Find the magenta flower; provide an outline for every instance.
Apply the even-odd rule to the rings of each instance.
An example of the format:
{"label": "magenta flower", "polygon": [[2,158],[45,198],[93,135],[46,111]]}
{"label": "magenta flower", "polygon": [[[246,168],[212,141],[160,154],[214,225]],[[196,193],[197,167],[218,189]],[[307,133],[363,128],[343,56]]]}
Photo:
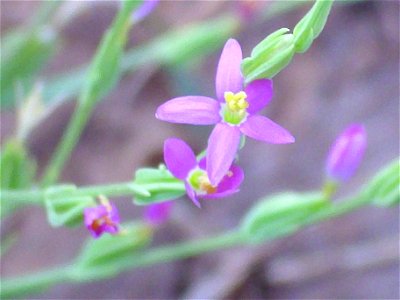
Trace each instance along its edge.
{"label": "magenta flower", "polygon": [[137,23],[141,21],[149,15],[155,8],[158,5],[159,1],[160,0],[144,0],[142,4],[133,12],[132,17],[132,21],[136,23]]}
{"label": "magenta flower", "polygon": [[87,228],[95,239],[101,236],[105,232],[112,234],[118,233],[120,220],[119,214],[117,209],[115,205],[105,201],[101,204],[95,207],[91,207],[85,208],[84,213],[84,222]]}
{"label": "magenta flower", "polygon": [[338,181],[346,181],[352,176],[360,164],[362,160],[367,144],[367,138],[364,126],[360,124],[353,124],[344,130],[337,138],[332,146],[327,159],[326,170],[328,176],[332,179]]}
{"label": "magenta flower", "polygon": [[197,207],[201,207],[198,198],[208,199],[225,197],[230,195],[239,191],[239,187],[244,177],[243,171],[239,166],[233,165],[230,166],[220,182],[216,185],[213,185],[210,181],[206,171],[207,165],[207,159],[203,158],[198,161],[191,148],[183,141],[177,138],[170,138],[165,141],[164,146],[164,159],[168,169],[175,177],[184,181],[187,194]]}
{"label": "magenta flower", "polygon": [[157,226],[165,222],[169,217],[172,208],[174,203],[173,201],[164,201],[166,202],[157,203],[147,206],[144,213],[144,218],[149,224]]}
{"label": "magenta flower", "polygon": [[227,173],[233,161],[239,145],[241,134],[245,135],[258,140],[270,143],[281,144],[294,142],[294,137],[286,130],[266,117],[256,114],[270,102],[273,92],[271,80],[267,79],[256,80],[244,87],[244,81],[241,73],[240,66],[242,59],[242,52],[239,43],[233,39],[229,39],[225,45],[220,58],[216,76],[216,89],[217,101],[211,98],[202,96],[192,96],[180,97],[169,100],[158,108],[156,114],[157,118],[168,122],[201,125],[216,124],[208,141],[207,158],[207,171],[211,185],[216,185]]}

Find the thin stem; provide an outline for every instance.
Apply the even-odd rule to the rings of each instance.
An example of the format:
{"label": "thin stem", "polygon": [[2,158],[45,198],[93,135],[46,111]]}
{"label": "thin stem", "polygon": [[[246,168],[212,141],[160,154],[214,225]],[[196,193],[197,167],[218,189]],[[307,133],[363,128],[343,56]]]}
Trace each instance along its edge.
{"label": "thin stem", "polygon": [[38,205],[42,204],[44,197],[44,192],[42,191],[36,190],[26,191],[16,190],[18,191],[10,190],[0,190],[0,201],[4,201],[12,203],[29,204],[38,204]]}
{"label": "thin stem", "polygon": [[56,182],[60,174],[65,163],[69,158],[72,151],[76,145],[81,134],[84,128],[88,121],[90,116],[93,109],[93,105],[81,105],[78,103],[76,107],[71,120],[66,131],[63,136],[46,170],[42,180],[42,185],[45,186],[51,185],[52,183]]}
{"label": "thin stem", "polygon": [[69,266],[60,266],[53,269],[40,272],[28,275],[20,276],[15,278],[9,279],[2,279],[1,286],[1,299],[13,298],[24,295],[36,293],[46,289],[51,286],[66,280],[68,280],[70,270],[71,270]]}
{"label": "thin stem", "polygon": [[131,268],[142,267],[158,263],[171,261],[189,257],[216,250],[230,247],[238,245],[245,244],[247,238],[241,231],[231,231],[220,235],[195,241],[186,242],[169,246],[160,247],[150,250],[144,252],[135,259],[129,266]]}
{"label": "thin stem", "polygon": [[[184,185],[180,182],[157,183],[140,185],[132,182],[122,182],[124,183],[119,183],[104,185],[77,187],[76,191],[69,192],[69,196],[86,196],[95,197],[101,195],[109,197],[129,196],[138,195],[146,197],[151,195],[149,191],[155,191],[159,190],[168,191],[185,191]],[[4,201],[17,204],[32,204],[39,205],[43,204],[45,196],[45,190],[31,190],[27,191],[19,190],[0,190],[0,201]],[[53,189],[58,188],[55,185]]]}
{"label": "thin stem", "polygon": [[[179,243],[174,245],[155,248],[144,251],[136,254],[132,260],[120,266],[120,271],[128,269],[142,267],[154,264],[185,258],[220,249],[246,244],[248,236],[239,230],[224,233],[220,235],[207,238],[201,240]],[[48,286],[67,280],[75,281],[74,270],[74,265],[70,266],[57,268],[52,271],[46,271],[16,278],[7,279],[2,281],[2,296],[12,293],[13,297],[17,292],[19,296],[33,291],[33,287],[42,288],[45,283]],[[340,202],[310,217],[308,221],[302,225],[305,227],[318,222],[327,220],[353,211],[369,203],[368,197],[357,196],[345,201]],[[30,290],[21,289],[21,283],[23,287],[29,286]],[[273,240],[274,236],[265,240]]]}

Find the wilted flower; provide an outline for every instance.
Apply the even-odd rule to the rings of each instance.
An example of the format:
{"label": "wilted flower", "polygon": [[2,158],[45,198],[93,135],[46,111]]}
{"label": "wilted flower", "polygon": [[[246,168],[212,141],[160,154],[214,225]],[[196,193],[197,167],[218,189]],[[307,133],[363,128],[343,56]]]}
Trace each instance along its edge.
{"label": "wilted flower", "polygon": [[86,226],[93,236],[94,238],[98,238],[100,236],[105,232],[112,234],[118,233],[120,220],[119,214],[117,209],[115,205],[107,201],[102,199],[102,203],[95,207],[88,207],[84,209],[84,222]]}
{"label": "wilted flower", "polygon": [[208,142],[207,157],[207,171],[211,185],[217,185],[227,173],[232,164],[240,142],[241,133],[258,140],[270,143],[281,144],[294,142],[294,137],[286,130],[266,117],[256,114],[269,103],[272,97],[272,81],[268,79],[262,79],[256,80],[245,86],[240,67],[242,59],[242,52],[239,43],[233,39],[229,39],[225,45],[219,61],[216,77],[216,92],[218,101],[208,97],[200,96],[190,96],[174,98],[161,105],[157,110],[156,117],[161,120],[177,123],[204,125],[217,124],[212,132]]}
{"label": "wilted flower", "polygon": [[224,197],[230,195],[239,191],[239,187],[244,177],[242,169],[238,166],[234,165],[230,166],[220,182],[216,185],[212,184],[209,179],[208,175],[206,171],[207,165],[207,159],[203,158],[197,161],[196,157],[191,148],[183,141],[177,138],[170,138],[165,141],[164,146],[164,159],[168,169],[175,177],[184,181],[187,193],[196,206],[200,207],[200,204],[197,198],[211,199]]}
{"label": "wilted flower", "polygon": [[336,181],[344,181],[349,179],[354,173],[360,164],[364,154],[367,144],[367,138],[364,126],[360,124],[352,124],[340,134],[332,146],[327,161],[326,168],[327,176]]}
{"label": "wilted flower", "polygon": [[144,219],[150,224],[153,225],[157,225],[161,224],[167,220],[169,216],[174,203],[173,201],[166,201],[164,202],[152,204],[146,207],[144,215]]}

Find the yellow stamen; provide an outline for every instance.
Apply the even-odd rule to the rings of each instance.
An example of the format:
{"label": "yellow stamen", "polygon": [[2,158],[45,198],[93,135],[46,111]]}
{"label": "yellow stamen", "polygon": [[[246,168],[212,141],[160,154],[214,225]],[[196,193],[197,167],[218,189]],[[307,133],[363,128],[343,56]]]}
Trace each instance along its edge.
{"label": "yellow stamen", "polygon": [[231,92],[225,92],[224,94],[225,102],[226,102],[229,109],[233,112],[241,113],[241,114],[245,113],[245,112],[249,105],[247,101],[246,100],[247,96],[245,92],[241,90],[241,92],[235,94]]}
{"label": "yellow stamen", "polygon": [[204,191],[208,194],[212,194],[216,192],[216,187],[212,185],[211,184],[207,175],[205,174],[199,178],[199,181],[200,189]]}

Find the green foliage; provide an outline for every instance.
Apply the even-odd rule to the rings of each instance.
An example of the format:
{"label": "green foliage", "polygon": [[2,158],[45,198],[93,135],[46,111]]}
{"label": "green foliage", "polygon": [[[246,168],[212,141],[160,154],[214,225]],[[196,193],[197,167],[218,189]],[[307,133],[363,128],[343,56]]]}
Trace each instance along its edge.
{"label": "green foliage", "polygon": [[0,162],[1,166],[1,175],[0,179],[1,189],[15,190],[20,189],[25,189],[30,188],[34,179],[36,168],[36,164],[34,160],[29,156],[27,151],[25,147],[19,140],[11,139],[5,143],[4,147],[1,154],[1,158]]}
{"label": "green foliage", "polygon": [[[123,56],[120,64],[121,72],[132,72],[139,68],[149,64],[154,65],[179,65],[193,58],[199,59],[211,53],[221,47],[228,37],[233,35],[238,26],[238,20],[230,16],[224,16],[207,22],[196,23],[168,31],[145,44],[136,46],[132,49],[128,50]],[[44,96],[44,102],[48,104],[54,104],[58,101],[71,99],[77,93],[84,83],[86,74],[87,67],[83,67],[74,71],[60,75],[46,84],[43,92]]]}
{"label": "green foliage", "polygon": [[77,280],[82,280],[106,278],[118,274],[120,269],[135,257],[137,251],[144,248],[150,243],[152,236],[152,232],[148,225],[141,223],[123,224],[121,231],[118,235],[104,235],[98,239],[89,239],[78,258],[73,268],[71,275],[72,279]]}
{"label": "green foliage", "polygon": [[272,78],[290,63],[295,53],[303,53],[311,46],[312,42],[321,32],[325,24],[331,8],[333,1],[329,0],[317,0],[312,8],[296,26],[292,34],[288,33],[290,29],[283,28],[276,31],[268,36],[253,49],[251,56],[244,59],[242,63],[242,72],[245,78],[247,84],[254,80],[262,78]]}
{"label": "green foliage", "polygon": [[[19,140],[12,139],[6,142],[2,151],[0,161],[0,179],[1,189],[13,190],[30,188],[33,182],[36,170],[36,162],[29,156],[25,147]],[[1,214],[0,212],[1,218],[11,213],[16,209],[21,206],[21,203],[14,201],[8,201],[1,199],[0,206]]]}
{"label": "green foliage", "polygon": [[267,239],[277,238],[288,235],[294,232],[304,225],[308,218],[313,214],[330,205],[320,192],[301,193],[289,192],[285,192],[262,199],[251,208],[242,221],[241,226],[241,230],[248,235],[250,241],[255,242],[261,242]]}
{"label": "green foliage", "polygon": [[45,30],[27,31],[23,32],[19,31],[8,35],[2,39],[1,44],[4,45],[1,50],[1,106],[9,107],[13,105],[17,97],[16,92],[19,87],[23,90],[30,90],[34,77],[37,73],[49,59],[55,51],[56,44],[55,39],[55,34],[49,27]]}
{"label": "green foliage", "polygon": [[62,1],[44,1],[37,12],[30,21],[29,25],[7,33],[1,40],[1,59],[0,63],[1,81],[1,92],[0,101],[1,107],[10,107],[15,105],[17,97],[22,95],[16,94],[17,89],[22,89],[22,92],[30,90],[37,74],[51,57],[55,52],[57,44],[57,34],[49,24],[48,26],[50,16],[59,6]]}
{"label": "green foliage", "polygon": [[303,53],[308,50],[311,45],[313,40],[317,38],[322,31],[324,27],[328,17],[331,7],[333,3],[333,0],[319,0],[321,1],[316,1],[315,5],[311,9],[300,21],[295,27],[293,31],[295,38],[295,47],[297,53]]}
{"label": "green foliage", "polygon": [[286,28],[282,28],[271,34],[255,47],[252,52],[250,57],[244,59],[242,63],[242,71],[245,77],[246,83],[248,83],[256,79],[263,78],[271,78],[283,69],[291,60],[295,52],[294,43],[294,36],[287,32],[290,30]]}
{"label": "green foliage", "polygon": [[78,105],[75,111],[66,131],[51,160],[43,178],[43,185],[48,186],[57,180],[65,163],[76,144],[84,127],[89,119],[95,104],[103,98],[115,84],[119,78],[120,72],[119,64],[131,22],[130,18],[133,10],[142,1],[123,1],[122,6],[113,23],[103,38],[90,66],[87,79],[84,83],[83,89],[78,99]]}
{"label": "green foliage", "polygon": [[362,196],[371,199],[372,203],[378,206],[389,206],[397,204],[400,202],[400,163],[399,158],[397,158],[376,174],[367,184],[362,191]]}
{"label": "green foliage", "polygon": [[184,183],[173,176],[164,166],[160,166],[158,169],[150,168],[146,168],[138,169],[135,174],[134,184],[140,187],[148,192],[148,196],[143,195],[143,193],[135,193],[134,203],[138,205],[146,205],[158,202],[161,202],[178,198],[185,194],[185,190]]}
{"label": "green foliage", "polygon": [[77,189],[75,185],[59,185],[61,186],[51,187],[46,190],[44,199],[48,221],[53,227],[68,226],[77,226],[82,224],[83,220],[83,210],[87,207],[96,205],[93,197],[76,195]]}
{"label": "green foliage", "polygon": [[130,18],[132,11],[141,1],[122,1],[123,5],[114,22],[103,38],[89,69],[88,78],[81,95],[78,100],[79,103],[85,106],[87,105],[91,106],[102,98],[116,83],[120,74],[120,61],[126,41],[131,22]]}

